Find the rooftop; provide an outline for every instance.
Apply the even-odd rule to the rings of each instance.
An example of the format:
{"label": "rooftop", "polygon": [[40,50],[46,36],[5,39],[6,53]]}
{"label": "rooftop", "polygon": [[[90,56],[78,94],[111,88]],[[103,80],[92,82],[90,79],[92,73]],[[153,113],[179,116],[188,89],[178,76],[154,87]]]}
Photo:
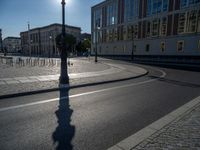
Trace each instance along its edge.
{"label": "rooftop", "polygon": [[[62,24],[56,23],[48,25],[47,26],[39,27],[31,29],[30,30],[30,31],[37,30],[45,29],[53,26],[62,26]],[[71,28],[79,30],[82,30],[80,29],[82,28],[73,26],[67,25],[64,26],[70,28]],[[26,31],[22,31],[24,32],[20,32],[23,33],[28,32]]]}
{"label": "rooftop", "polygon": [[14,37],[10,36],[5,38],[4,37],[4,41],[6,39],[22,39],[19,37]]}

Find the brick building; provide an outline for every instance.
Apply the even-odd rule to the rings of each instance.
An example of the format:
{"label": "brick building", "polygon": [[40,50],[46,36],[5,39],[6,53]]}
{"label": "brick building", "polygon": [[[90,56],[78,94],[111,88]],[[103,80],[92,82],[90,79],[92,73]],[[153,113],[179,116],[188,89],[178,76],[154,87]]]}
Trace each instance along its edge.
{"label": "brick building", "polygon": [[196,60],[200,55],[200,0],[107,0],[92,7],[91,11],[92,15],[91,27],[92,33],[92,49],[94,54],[96,48],[99,55],[118,55],[127,57],[133,55],[135,59],[144,59],[148,58],[154,60],[157,58],[168,59],[181,58],[191,58]]}

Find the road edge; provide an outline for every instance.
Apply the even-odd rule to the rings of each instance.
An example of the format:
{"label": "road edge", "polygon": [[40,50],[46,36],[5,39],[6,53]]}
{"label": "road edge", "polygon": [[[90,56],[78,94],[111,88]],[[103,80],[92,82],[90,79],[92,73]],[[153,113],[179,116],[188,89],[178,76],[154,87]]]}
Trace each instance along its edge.
{"label": "road edge", "polygon": [[141,77],[147,75],[149,73],[145,68],[145,73],[132,77],[125,78],[112,80],[105,81],[95,82],[83,84],[75,85],[70,86],[69,84],[69,87],[59,87],[47,89],[37,90],[25,92],[16,93],[12,94],[1,95],[0,98],[0,100],[3,99],[17,97],[30,95],[35,94],[45,93],[50,92],[57,91],[61,89],[73,89],[82,87],[91,86],[99,85],[104,84],[116,82],[124,81],[133,79]]}
{"label": "road edge", "polygon": [[180,107],[166,115],[160,119],[159,119],[151,124],[140,130],[134,134],[125,139],[113,146],[106,150],[130,150],[132,149],[149,137],[163,128],[175,120],[182,117],[185,114],[191,111],[199,105],[200,105],[200,96],[199,96],[194,99]]}

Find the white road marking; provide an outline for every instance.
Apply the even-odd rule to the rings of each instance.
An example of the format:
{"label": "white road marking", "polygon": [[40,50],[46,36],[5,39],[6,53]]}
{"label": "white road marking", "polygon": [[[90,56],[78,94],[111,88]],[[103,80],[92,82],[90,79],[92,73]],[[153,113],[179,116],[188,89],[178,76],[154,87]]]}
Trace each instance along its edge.
{"label": "white road marking", "polygon": [[[41,104],[57,101],[69,98],[74,98],[82,96],[89,95],[96,93],[100,93],[102,92],[114,90],[122,88],[130,87],[132,86],[139,85],[155,81],[158,79],[151,79],[149,80],[144,81],[136,83],[135,83],[119,86],[114,87],[110,88],[106,88],[106,89],[99,90],[88,92],[83,93],[79,94],[72,95],[68,97],[54,98],[55,99],[44,100],[36,102],[34,102],[26,104],[19,105],[13,106],[2,108],[0,108],[0,112],[6,111],[9,110],[21,108],[25,107],[30,106]],[[158,78],[162,78],[166,76],[166,73],[163,71],[159,69],[155,69],[157,70],[161,72],[162,72],[162,75]]]}

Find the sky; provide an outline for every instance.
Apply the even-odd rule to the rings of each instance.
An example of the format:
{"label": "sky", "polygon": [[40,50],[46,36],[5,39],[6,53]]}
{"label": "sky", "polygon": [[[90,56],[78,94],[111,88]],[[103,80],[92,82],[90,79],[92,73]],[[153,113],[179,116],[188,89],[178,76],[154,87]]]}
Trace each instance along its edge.
{"label": "sky", "polygon": [[[61,0],[0,0],[0,27],[2,30],[3,38],[7,37],[8,36],[15,36],[19,37],[20,36],[20,32],[25,31],[27,30],[28,22],[30,22],[30,27],[33,28],[44,26],[54,23],[62,23],[62,17]],[[66,0],[66,24],[74,26],[81,27],[83,33],[88,32],[86,33],[91,33],[91,7],[105,0]]]}

